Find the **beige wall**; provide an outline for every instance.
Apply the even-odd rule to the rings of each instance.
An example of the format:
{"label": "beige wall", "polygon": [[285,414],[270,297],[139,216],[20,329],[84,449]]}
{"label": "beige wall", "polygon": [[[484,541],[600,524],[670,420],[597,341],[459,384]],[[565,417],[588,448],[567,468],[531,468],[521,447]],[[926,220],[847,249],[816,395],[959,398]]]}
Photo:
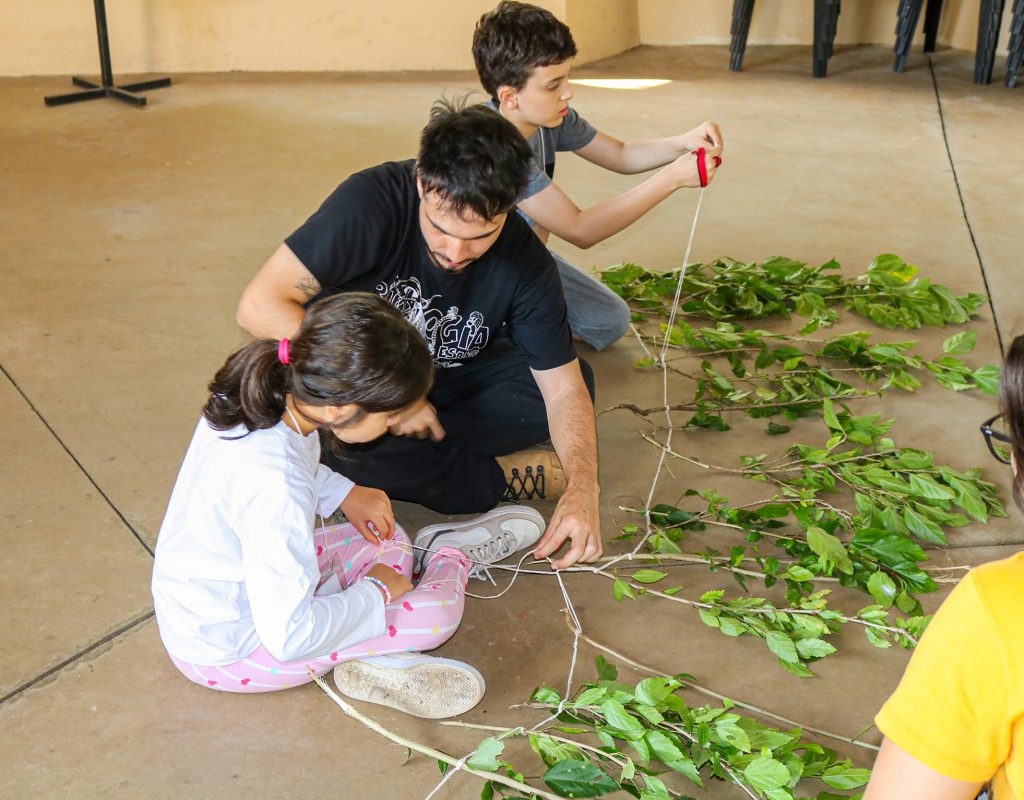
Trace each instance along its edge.
{"label": "beige wall", "polygon": [[[470,43],[475,20],[497,0],[378,0],[374,3],[336,0],[106,0],[114,74],[222,71],[311,71],[471,69]],[[656,45],[719,44],[728,42],[732,0],[534,0],[570,24],[580,49],[580,63],[611,55],[642,43]],[[92,5],[84,0],[1,0],[0,5],[0,75],[60,75],[99,71]],[[811,0],[758,0],[755,9],[749,43],[809,44],[814,31]],[[840,17],[837,42],[893,43],[897,0],[847,0]],[[942,43],[965,49],[974,49],[979,0],[946,0],[940,35]],[[1007,4],[1000,50],[1005,52],[1011,2]]]}
{"label": "beige wall", "polygon": [[572,30],[579,52],[577,64],[610,56],[635,47],[641,43],[640,36],[637,0],[566,0],[565,20]]}
{"label": "beige wall", "polygon": [[[346,0],[107,0],[107,16],[114,74],[149,72],[262,71],[310,71],[472,69],[471,40],[476,19],[496,4],[496,0],[382,0],[358,3]],[[98,61],[93,5],[85,0],[1,0],[0,5],[0,75],[97,73]],[[535,0],[564,20],[566,0]],[[598,47],[606,50],[608,37],[600,32]],[[617,6],[614,0],[602,0],[601,5]]]}

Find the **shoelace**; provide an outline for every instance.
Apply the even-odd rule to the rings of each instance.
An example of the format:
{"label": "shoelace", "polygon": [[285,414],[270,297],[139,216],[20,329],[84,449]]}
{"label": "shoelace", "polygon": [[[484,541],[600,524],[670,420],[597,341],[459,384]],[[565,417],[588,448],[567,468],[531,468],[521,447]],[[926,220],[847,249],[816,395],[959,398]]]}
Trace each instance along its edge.
{"label": "shoelace", "polygon": [[516,501],[525,496],[526,499],[545,499],[545,478],[543,465],[538,465],[535,472],[532,466],[526,466],[522,476],[518,468],[511,468],[512,476],[507,483],[504,500]]}
{"label": "shoelace", "polygon": [[503,530],[501,534],[475,547],[467,547],[465,553],[476,562],[468,573],[469,577],[484,580],[489,580],[495,583],[488,569],[489,564],[507,557],[516,551],[516,545],[518,541],[513,533]]}

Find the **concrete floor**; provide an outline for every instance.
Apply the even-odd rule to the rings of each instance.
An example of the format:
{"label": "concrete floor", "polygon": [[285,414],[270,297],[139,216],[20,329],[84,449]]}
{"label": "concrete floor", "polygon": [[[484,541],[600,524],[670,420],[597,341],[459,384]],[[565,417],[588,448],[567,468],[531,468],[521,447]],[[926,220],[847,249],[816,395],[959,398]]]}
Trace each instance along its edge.
{"label": "concrete floor", "polygon": [[[430,104],[440,93],[476,85],[469,73],[388,75],[181,75],[140,111],[109,101],[45,109],[41,96],[65,91],[65,78],[0,79],[0,275],[0,408],[2,412],[0,648],[0,797],[424,797],[439,779],[434,761],[407,753],[342,715],[314,685],[267,696],[236,696],[201,690],[177,674],[161,648],[152,615],[148,581],[156,532],[210,375],[243,337],[232,317],[240,290],[268,255],[348,173],[371,164],[412,156]],[[826,80],[811,80],[807,48],[750,48],[744,74],[730,74],[724,48],[641,49],[578,70],[578,77],[655,77],[673,82],[644,92],[578,87],[575,107],[620,139],[679,132],[711,117],[724,127],[727,163],[704,199],[692,260],[730,256],[751,260],[782,254],[817,264],[835,256],[853,276],[878,253],[895,251],[956,291],[992,292],[994,313],[983,307],[973,365],[998,362],[1001,346],[1024,329],[1024,294],[1017,273],[1024,218],[1024,92],[971,84],[971,55],[949,51],[934,56],[934,74],[917,54],[905,75],[893,74],[889,50],[840,47]],[[758,641],[724,639],[692,615],[652,599],[618,606],[605,580],[577,574],[566,581],[587,634],[658,670],[693,673],[706,686],[815,726],[851,735],[864,730],[901,675],[908,653],[875,650],[851,630],[811,681],[789,676]],[[441,652],[473,662],[488,679],[488,696],[465,719],[489,725],[533,724],[534,713],[508,709],[541,683],[564,685],[571,644],[554,580],[525,577],[498,602],[470,601],[462,629]],[[1008,473],[989,457],[976,427],[995,407],[992,398],[927,386],[916,397],[889,395],[876,407],[898,420],[893,434],[959,468],[981,466],[1009,504]],[[587,252],[557,247],[579,265],[604,267],[627,259],[654,268],[675,268],[683,255],[697,193],[681,192],[632,228]],[[622,411],[599,417],[606,538],[650,485],[657,453],[639,437],[645,426]],[[598,374],[598,406],[658,403],[661,378],[632,368],[640,348],[627,340],[600,354],[586,353]],[[1022,540],[1015,510],[1008,520],[960,530],[935,562],[972,565],[1014,552]],[[678,436],[677,447],[721,464],[779,445],[741,422],[732,434],[692,433]],[[559,182],[582,207],[636,183],[565,155],[559,163]],[[398,733],[458,755],[470,751],[480,736],[369,706],[369,712]],[[717,485],[737,501],[749,490],[675,463],[660,482],[656,498],[673,501],[687,488]],[[697,567],[682,574],[688,597],[731,582]],[[458,775],[439,796],[476,797],[477,781]],[[399,518],[410,530],[437,519],[422,509],[403,505]],[[892,338],[918,338],[935,353],[949,331],[921,331]],[[868,603],[864,596],[836,591],[835,605],[854,610]],[[576,676],[590,680],[595,650],[583,646]],[[718,784],[699,797],[741,797],[737,788]],[[516,751],[528,775],[540,772],[532,754]],[[851,746],[848,754],[865,766],[871,754]],[[794,435],[816,436],[815,423],[807,420]]]}

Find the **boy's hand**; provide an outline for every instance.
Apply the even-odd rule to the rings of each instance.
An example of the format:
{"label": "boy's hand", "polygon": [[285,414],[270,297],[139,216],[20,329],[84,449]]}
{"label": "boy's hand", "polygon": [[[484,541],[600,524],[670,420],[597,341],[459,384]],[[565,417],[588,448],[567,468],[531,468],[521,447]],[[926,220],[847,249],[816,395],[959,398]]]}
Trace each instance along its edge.
{"label": "boy's hand", "polygon": [[385,492],[370,487],[354,486],[340,506],[346,517],[368,542],[375,544],[380,540],[385,541],[393,538],[395,530],[395,521],[390,500]]}
{"label": "boy's hand", "polygon": [[366,574],[368,576],[376,578],[382,581],[388,588],[390,592],[392,603],[398,599],[413,588],[411,582],[406,576],[389,566],[381,564],[375,564]]}
{"label": "boy's hand", "polygon": [[421,439],[431,438],[435,442],[444,439],[445,431],[437,416],[436,412],[431,403],[424,399],[403,413],[400,420],[389,427],[389,431],[392,435],[411,436]]}
{"label": "boy's hand", "polygon": [[724,143],[719,126],[714,121],[706,121],[699,126],[686,133],[681,137],[688,150],[695,150],[701,147],[708,149],[715,147],[719,149],[717,155],[721,156],[721,152],[724,147]]}
{"label": "boy's hand", "polygon": [[[677,187],[697,188],[702,186],[697,153],[689,152],[676,159],[669,168],[675,173]],[[705,166],[708,186],[712,181],[718,167],[718,159],[721,154],[721,148],[714,146],[709,147],[705,146]]]}

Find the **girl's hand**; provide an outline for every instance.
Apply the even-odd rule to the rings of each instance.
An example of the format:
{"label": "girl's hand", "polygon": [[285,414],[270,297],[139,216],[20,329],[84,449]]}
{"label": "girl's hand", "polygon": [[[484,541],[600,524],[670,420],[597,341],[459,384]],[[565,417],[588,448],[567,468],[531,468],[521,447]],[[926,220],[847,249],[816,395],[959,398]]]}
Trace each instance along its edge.
{"label": "girl's hand", "polygon": [[388,588],[393,602],[412,589],[412,584],[406,576],[398,572],[389,566],[381,564],[375,564],[367,573],[367,575],[381,580]]}
{"label": "girl's hand", "polygon": [[364,539],[373,544],[378,542],[392,539],[395,531],[395,521],[390,500],[384,491],[355,485],[340,506],[347,519],[355,526]]}

